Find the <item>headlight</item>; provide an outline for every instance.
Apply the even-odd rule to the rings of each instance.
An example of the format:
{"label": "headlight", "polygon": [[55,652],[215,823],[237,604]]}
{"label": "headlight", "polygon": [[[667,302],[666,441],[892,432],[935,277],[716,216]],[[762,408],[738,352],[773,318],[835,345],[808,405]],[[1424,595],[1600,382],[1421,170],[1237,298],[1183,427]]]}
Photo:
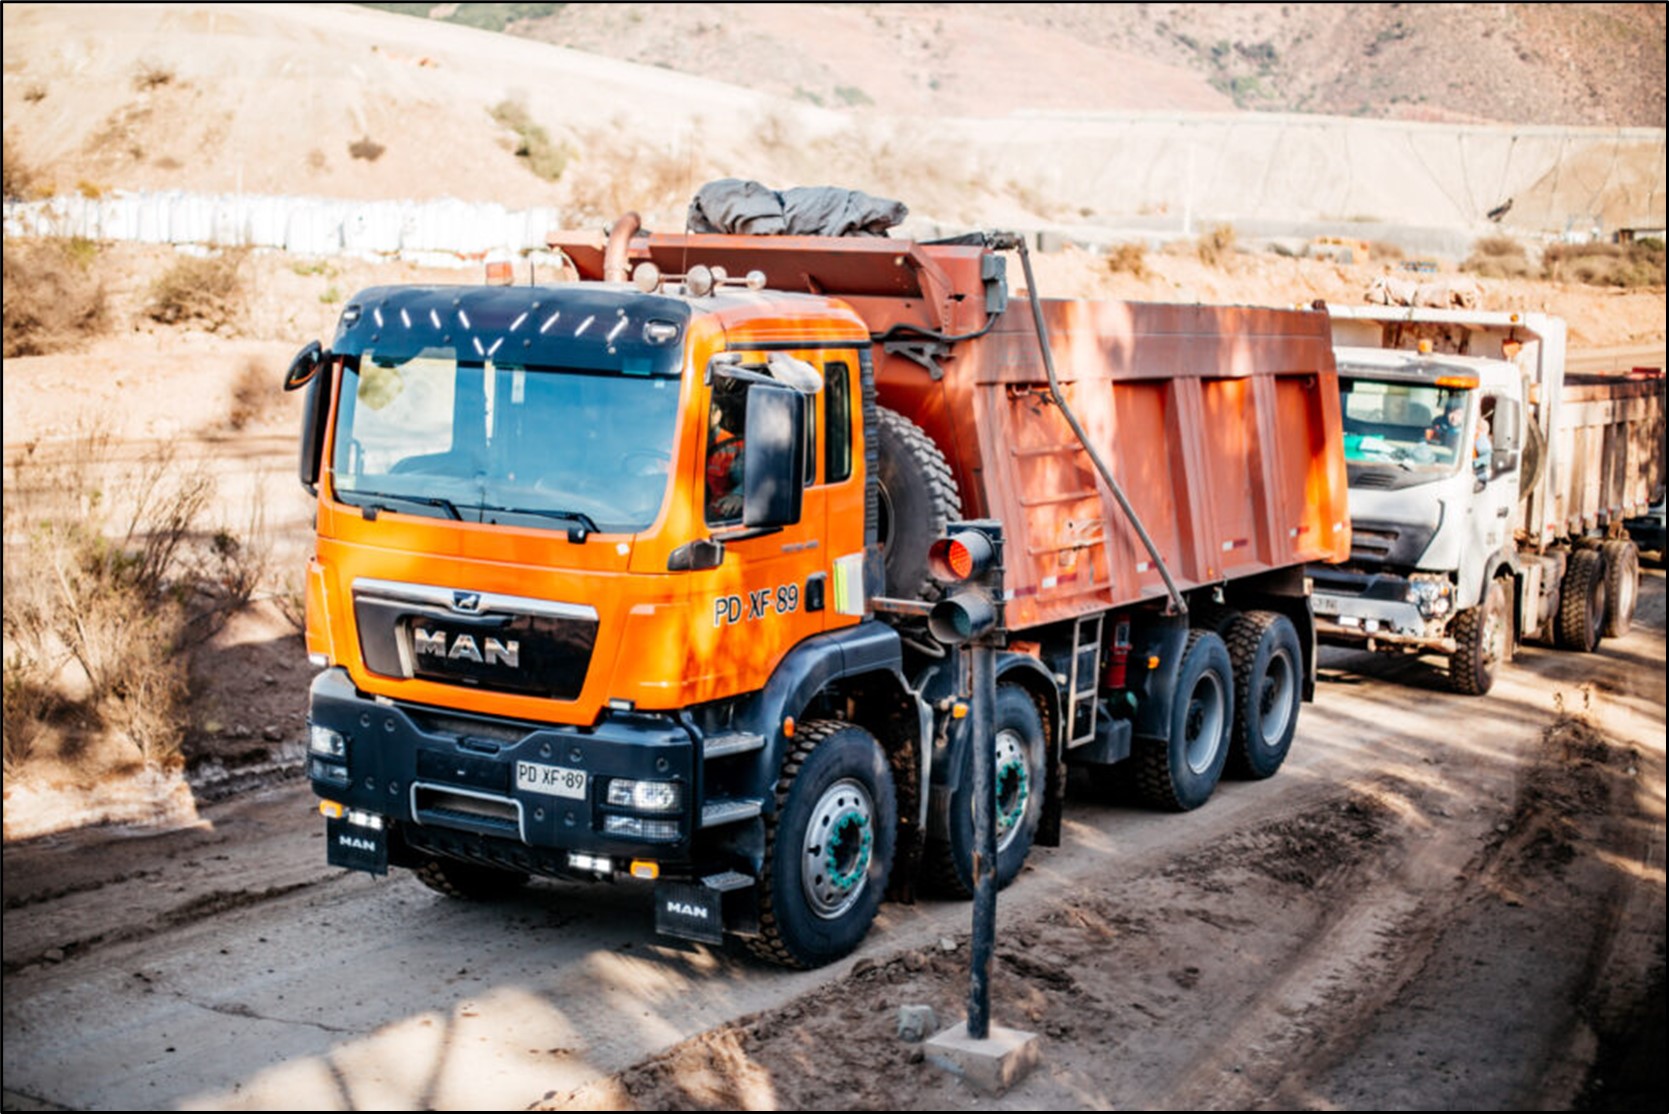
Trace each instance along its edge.
{"label": "headlight", "polygon": [[613,779],[607,787],[607,805],[648,812],[664,812],[678,810],[682,800],[681,786],[679,782],[618,779]]}
{"label": "headlight", "polygon": [[1446,579],[1432,578],[1411,579],[1406,595],[1407,601],[1414,604],[1425,618],[1439,617],[1448,613],[1452,606],[1452,586]]}
{"label": "headlight", "polygon": [[309,729],[309,751],[314,754],[339,760],[346,760],[346,740],[342,734],[332,729],[312,723]]}

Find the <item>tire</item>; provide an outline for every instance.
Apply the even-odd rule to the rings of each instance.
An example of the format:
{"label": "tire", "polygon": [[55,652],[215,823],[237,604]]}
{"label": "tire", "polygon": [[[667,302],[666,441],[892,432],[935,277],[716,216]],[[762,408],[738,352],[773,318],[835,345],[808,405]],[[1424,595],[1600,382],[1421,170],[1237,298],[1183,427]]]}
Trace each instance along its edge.
{"label": "tire", "polygon": [[485,902],[503,900],[512,896],[528,882],[529,877],[526,873],[441,857],[431,857],[413,871],[419,881],[431,890],[453,899]]}
{"label": "tire", "polygon": [[1597,549],[1582,548],[1571,551],[1561,585],[1560,607],[1556,622],[1556,641],[1560,648],[1582,652],[1590,652],[1596,649],[1600,640],[1606,609],[1606,581],[1603,556]]}
{"label": "tire", "polygon": [[1212,631],[1194,630],[1189,633],[1172,700],[1169,737],[1165,740],[1138,737],[1133,752],[1137,789],[1147,804],[1172,811],[1188,811],[1203,805],[1211,797],[1226,765],[1234,715],[1234,683],[1230,656],[1222,638]]}
{"label": "tire", "polygon": [[1278,771],[1289,751],[1295,732],[1302,697],[1303,655],[1296,629],[1287,617],[1276,612],[1252,611],[1235,617],[1222,631],[1233,667],[1235,714],[1226,770],[1235,777],[1266,779]]}
{"label": "tire", "polygon": [[1493,579],[1480,604],[1459,613],[1455,618],[1454,631],[1457,646],[1449,661],[1449,683],[1455,692],[1467,695],[1485,695],[1493,685],[1500,665],[1511,660],[1512,632],[1510,598],[1504,579]]}
{"label": "tire", "polygon": [[[800,724],[775,789],[776,809],[766,819],[766,839],[761,887],[761,935],[747,940],[750,950],[763,959],[788,967],[817,968],[849,954],[863,940],[878,910],[890,874],[896,837],[897,807],[893,778],[885,756],[873,736],[859,726],[828,720]],[[839,833],[832,846],[828,832]]]}
{"label": "tire", "polygon": [[[1030,696],[1019,685],[997,685],[994,727],[996,736],[997,854],[996,883],[1001,890],[1017,876],[1030,852],[1041,816],[1045,770],[1046,742],[1041,714]],[[929,844],[926,877],[932,887],[957,897],[972,897],[974,887],[973,864],[974,854],[972,772],[972,747],[965,749],[968,764],[949,803],[946,839],[935,839]]]}
{"label": "tire", "polygon": [[1604,637],[1621,637],[1631,630],[1639,592],[1639,550],[1633,541],[1616,539],[1605,542],[1600,551],[1605,563],[1605,580],[1607,605],[1602,632]]}
{"label": "tire", "polygon": [[936,582],[930,577],[927,554],[930,546],[944,531],[948,524],[961,518],[961,502],[945,456],[918,426],[890,409],[878,408],[878,485],[879,489],[877,535],[885,566],[886,594],[898,599],[937,598]]}

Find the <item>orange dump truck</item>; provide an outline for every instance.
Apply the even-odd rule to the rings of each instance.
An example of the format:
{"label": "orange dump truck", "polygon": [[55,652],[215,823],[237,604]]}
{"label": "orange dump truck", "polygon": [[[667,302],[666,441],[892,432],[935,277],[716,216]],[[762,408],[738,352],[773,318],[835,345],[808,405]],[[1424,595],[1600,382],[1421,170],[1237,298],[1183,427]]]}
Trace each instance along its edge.
{"label": "orange dump truck", "polygon": [[634,234],[632,221],[607,242],[558,238],[582,280],[545,286],[375,287],[351,298],[329,351],[312,344],[293,363],[286,384],[307,389],[300,472],[318,497],[317,546],[307,574],[307,649],[314,663],[308,771],[326,817],[331,863],[380,874],[397,865],[454,897],[500,896],[534,876],[652,883],[658,931],[713,943],[733,933],[770,961],[812,967],[848,953],[864,938],[885,891],[906,897],[918,882],[966,892],[972,879],[966,653],[931,636],[924,614],[942,589],[927,572],[927,548],[952,521],[989,517],[1005,528],[1003,623],[994,712],[1000,884],[1014,878],[1034,842],[1055,843],[1068,768],[1084,766],[1093,785],[1122,768],[1153,803],[1180,811],[1204,804],[1224,770],[1266,778],[1280,766],[1313,683],[1314,631],[1303,565],[1348,554],[1346,487],[1329,318],[1316,311],[1031,300],[1009,293],[1005,237],[932,244],[881,239]]}

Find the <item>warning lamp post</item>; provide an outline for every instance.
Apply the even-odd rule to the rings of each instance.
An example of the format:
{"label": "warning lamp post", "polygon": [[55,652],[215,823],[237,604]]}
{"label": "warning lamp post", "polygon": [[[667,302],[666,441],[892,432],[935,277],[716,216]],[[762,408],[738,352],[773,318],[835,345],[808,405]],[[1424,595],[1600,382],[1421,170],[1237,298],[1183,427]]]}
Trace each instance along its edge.
{"label": "warning lamp post", "polygon": [[931,634],[942,643],[967,646],[971,664],[970,725],[972,749],[973,851],[973,918],[967,1036],[984,1042],[989,1036],[989,974],[994,945],[997,886],[996,882],[995,751],[994,725],[996,652],[1000,641],[1003,600],[1002,526],[994,520],[981,520],[951,524],[929,550],[929,563],[933,576],[947,586],[947,595],[932,607],[928,620]]}

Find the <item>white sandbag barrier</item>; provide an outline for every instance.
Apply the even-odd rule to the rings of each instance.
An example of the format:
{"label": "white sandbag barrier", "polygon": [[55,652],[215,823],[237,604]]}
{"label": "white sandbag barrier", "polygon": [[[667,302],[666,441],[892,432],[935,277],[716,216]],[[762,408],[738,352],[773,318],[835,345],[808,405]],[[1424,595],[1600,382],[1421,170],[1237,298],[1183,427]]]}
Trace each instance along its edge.
{"label": "white sandbag barrier", "polygon": [[305,256],[349,255],[368,259],[420,259],[427,264],[452,258],[460,265],[473,265],[490,253],[545,252],[547,235],[562,226],[553,207],[511,212],[501,205],[444,199],[428,201],[354,201],[314,197],[114,191],[96,198],[72,194],[35,201],[6,201],[3,226],[6,236],[55,236],[182,245],[203,248],[244,246],[283,250]]}

